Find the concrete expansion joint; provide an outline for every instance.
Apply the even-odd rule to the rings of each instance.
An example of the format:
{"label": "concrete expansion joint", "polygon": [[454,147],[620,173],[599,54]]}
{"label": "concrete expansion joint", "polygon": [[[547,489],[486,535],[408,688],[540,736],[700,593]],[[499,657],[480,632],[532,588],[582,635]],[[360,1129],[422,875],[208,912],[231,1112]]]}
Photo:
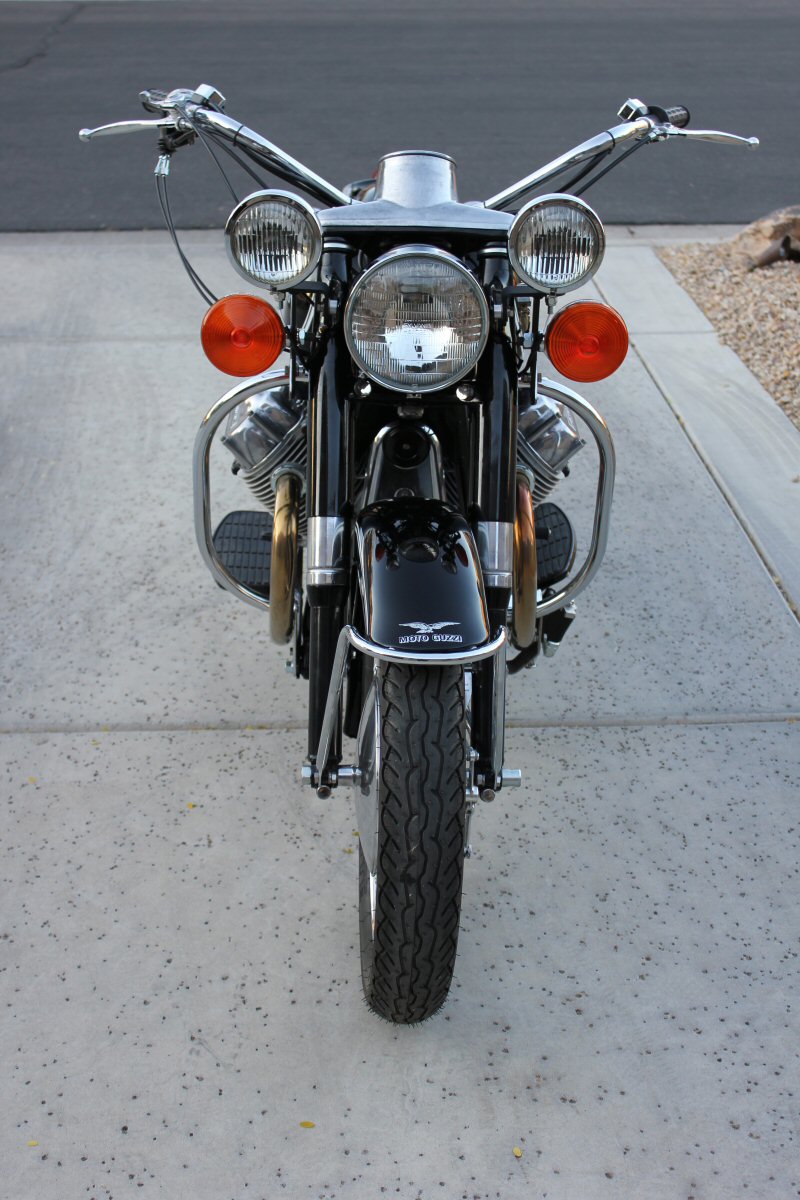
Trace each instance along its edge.
{"label": "concrete expansion joint", "polygon": [[[541,721],[510,717],[506,724],[507,729],[552,731],[580,729],[627,729],[661,727],[686,727],[785,724],[800,723],[800,710],[776,713],[664,714],[652,716],[611,717],[590,719]],[[0,736],[82,736],[162,734],[251,733],[275,733],[298,732],[306,729],[306,721],[299,719],[282,722],[251,724],[222,724],[216,725],[170,724],[82,726],[50,726],[6,727],[0,728]]]}
{"label": "concrete expansion joint", "polygon": [[651,247],[625,244],[603,264],[595,282],[603,299],[631,319],[630,338],[636,357],[754,549],[773,584],[795,618],[800,620],[800,570],[796,550],[796,532],[800,515],[800,490],[793,483],[800,467],[800,435],[777,404],[730,348],[722,343],[708,319],[660,261]]}
{"label": "concrete expansion joint", "polygon": [[[186,334],[159,334],[136,336],[105,335],[93,333],[89,341],[93,344],[109,344],[142,345],[187,343],[192,339]],[[8,334],[0,333],[0,344],[5,342],[16,345],[41,345],[41,339],[12,333]],[[48,344],[61,345],[86,344],[87,337],[79,335],[48,335]]]}
{"label": "concrete expansion joint", "polygon": [[0,727],[0,736],[14,736],[25,735],[38,736],[55,735],[96,736],[120,734],[130,735],[176,733],[247,733],[273,732],[282,733],[306,730],[306,720],[297,719],[282,722],[237,724],[233,723],[212,725],[184,724],[105,724],[101,726],[89,725],[17,726]]}
{"label": "concrete expansion joint", "polygon": [[691,335],[692,338],[709,338],[719,342],[719,335],[712,329],[703,329],[687,331],[684,333],[676,333],[675,331],[662,328],[640,328],[635,331],[630,331],[630,338],[631,342],[635,347],[637,338],[645,336],[650,337],[676,338]]}
{"label": "concrete expansion joint", "polygon": [[800,608],[784,579],[780,569],[766,548],[755,527],[733,495],[720,471],[708,455],[700,442],[687,427],[686,421],[667,390],[662,386],[644,354],[635,346],[635,337],[632,338],[637,355],[645,371],[673,414],[682,432],[711,478],[741,529],[753,548],[774,585],[794,617],[800,623]]}
{"label": "concrete expansion joint", "polygon": [[548,730],[638,728],[663,727],[701,727],[706,726],[761,725],[781,723],[791,724],[800,722],[800,712],[779,713],[668,715],[648,717],[612,718],[581,721],[528,722],[511,718],[506,723],[506,728],[517,729],[544,729]]}

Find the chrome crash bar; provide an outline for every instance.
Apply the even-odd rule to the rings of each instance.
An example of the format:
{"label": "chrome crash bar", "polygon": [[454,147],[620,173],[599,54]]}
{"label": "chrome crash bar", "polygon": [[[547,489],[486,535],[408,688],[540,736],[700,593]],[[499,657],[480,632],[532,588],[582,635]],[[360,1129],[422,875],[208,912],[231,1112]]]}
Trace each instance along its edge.
{"label": "chrome crash bar", "polygon": [[599,456],[598,479],[591,543],[586,558],[577,573],[556,593],[537,603],[536,614],[538,618],[565,607],[591,582],[602,562],[608,539],[615,473],[615,452],[610,432],[603,418],[591,404],[569,388],[552,380],[539,379],[536,393],[558,401],[571,410],[587,425],[596,443]]}
{"label": "chrome crash bar", "polygon": [[269,611],[269,601],[237,580],[227,569],[219,558],[213,543],[209,465],[211,448],[217,428],[237,406],[255,394],[265,390],[277,381],[285,381],[285,371],[281,368],[271,370],[258,377],[239,384],[222,396],[205,415],[196,436],[194,447],[193,469],[195,533],[201,555],[216,581],[225,589],[259,609]]}

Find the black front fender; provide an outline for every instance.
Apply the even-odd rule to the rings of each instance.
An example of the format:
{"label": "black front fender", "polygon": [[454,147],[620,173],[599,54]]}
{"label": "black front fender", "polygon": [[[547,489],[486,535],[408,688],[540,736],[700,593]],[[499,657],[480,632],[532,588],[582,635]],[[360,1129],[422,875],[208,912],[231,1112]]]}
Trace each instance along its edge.
{"label": "black front fender", "polygon": [[490,638],[489,621],[479,558],[470,527],[462,516],[440,501],[412,498],[399,498],[376,502],[364,509],[356,520],[360,580],[367,636],[381,645],[397,649],[412,648],[417,652],[437,652],[458,647],[470,648],[481,645]]}

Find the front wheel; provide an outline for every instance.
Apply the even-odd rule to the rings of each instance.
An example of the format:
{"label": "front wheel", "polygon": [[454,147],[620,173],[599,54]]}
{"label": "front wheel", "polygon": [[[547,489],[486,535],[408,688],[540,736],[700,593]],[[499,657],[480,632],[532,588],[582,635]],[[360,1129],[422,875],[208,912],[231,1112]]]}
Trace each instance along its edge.
{"label": "front wheel", "polygon": [[361,847],[359,859],[359,909],[362,980],[367,1004],[379,1015],[395,1023],[409,1024],[425,1020],[439,1009],[448,995],[455,962],[459,925],[464,854],[466,730],[463,669],[459,667],[423,667],[381,663],[366,691],[358,742],[361,783],[357,801]]}

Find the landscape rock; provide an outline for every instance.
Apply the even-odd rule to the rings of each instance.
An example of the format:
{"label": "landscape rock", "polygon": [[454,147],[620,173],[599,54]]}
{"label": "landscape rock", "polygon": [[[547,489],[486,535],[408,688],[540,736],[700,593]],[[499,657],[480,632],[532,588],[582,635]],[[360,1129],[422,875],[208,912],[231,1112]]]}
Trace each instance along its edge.
{"label": "landscape rock", "polygon": [[782,240],[787,235],[793,239],[800,239],[800,204],[778,210],[750,224],[734,237],[728,244],[734,253],[745,255],[754,261],[763,255],[774,242]]}

